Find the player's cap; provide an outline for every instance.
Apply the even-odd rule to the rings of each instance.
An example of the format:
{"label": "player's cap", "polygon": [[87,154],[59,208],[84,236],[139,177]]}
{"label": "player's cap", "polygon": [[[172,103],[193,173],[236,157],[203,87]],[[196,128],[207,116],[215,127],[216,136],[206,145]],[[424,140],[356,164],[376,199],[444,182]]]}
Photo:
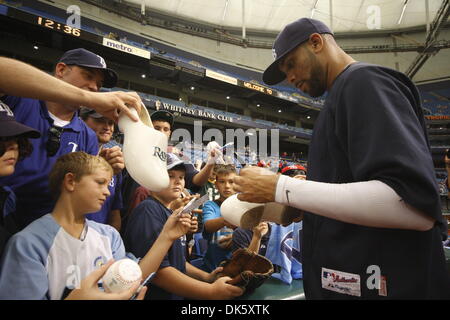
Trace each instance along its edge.
{"label": "player's cap", "polygon": [[19,136],[27,138],[38,138],[41,136],[40,132],[30,127],[20,123],[15,120],[13,112],[10,109],[6,104],[0,101],[0,137],[12,137]]}
{"label": "player's cap", "polygon": [[150,117],[151,117],[151,121],[164,121],[169,123],[172,131],[173,124],[174,122],[174,118],[172,114],[172,113],[169,112],[165,110],[160,110],[152,113]]}
{"label": "player's cap", "polygon": [[333,32],[322,22],[314,19],[302,18],[289,24],[280,32],[275,41],[272,50],[275,61],[263,72],[263,80],[266,84],[271,85],[277,84],[285,79],[286,75],[279,70],[279,63],[289,53],[299,45],[308,40],[311,34],[317,33],[322,34],[326,33],[333,34]]}
{"label": "player's cap", "polygon": [[100,56],[92,52],[82,48],[78,48],[65,52],[59,61],[68,65],[75,65],[83,67],[98,69],[102,70],[104,74],[104,79],[103,86],[107,88],[111,88],[115,86],[118,80],[117,73],[113,70],[107,67],[105,60]]}

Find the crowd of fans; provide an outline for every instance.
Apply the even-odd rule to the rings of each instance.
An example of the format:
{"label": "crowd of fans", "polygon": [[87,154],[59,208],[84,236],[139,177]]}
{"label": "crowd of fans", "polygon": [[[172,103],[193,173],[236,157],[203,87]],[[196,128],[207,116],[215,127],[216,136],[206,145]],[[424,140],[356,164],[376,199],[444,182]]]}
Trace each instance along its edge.
{"label": "crowd of fans", "polygon": [[[67,51],[56,64],[53,77],[14,59],[0,58],[1,78],[7,79],[12,71],[34,80],[25,84],[20,78],[7,84],[1,83],[0,120],[0,210],[0,299],[130,299],[139,284],[120,294],[104,292],[98,282],[114,260],[132,259],[138,262],[144,278],[156,271],[149,289],[140,290],[138,299],[178,299],[183,298],[206,299],[230,299],[242,295],[242,289],[227,283],[228,277],[219,277],[221,261],[230,258],[231,252],[240,247],[247,247],[255,252],[266,250],[271,223],[263,222],[253,230],[242,230],[224,220],[220,213],[220,204],[234,193],[233,178],[238,172],[234,164],[226,164],[218,144],[207,148],[208,159],[197,169],[174,148],[169,148],[167,155],[167,168],[170,179],[169,187],[159,192],[154,192],[138,185],[126,170],[121,147],[111,144],[119,109],[137,122],[129,110],[130,106],[140,110],[141,102],[137,94],[121,92],[97,93],[102,86],[114,86],[117,81],[116,73],[107,67],[102,57],[84,49]],[[170,138],[174,123],[172,114],[166,111],[156,111],[151,116],[153,127]],[[202,262],[196,266],[189,263],[194,257],[192,250],[195,233],[208,243],[203,251]],[[201,208],[189,213],[181,213],[181,209],[193,198],[207,193],[210,200]],[[279,173],[305,176],[307,170],[301,166],[288,166],[280,162]],[[257,166],[268,166],[260,161]]]}
{"label": "crowd of fans", "polygon": [[[107,67],[103,58],[85,49],[74,49],[66,52],[57,62],[53,76],[13,59],[0,58],[0,299],[130,299],[136,292],[140,283],[121,293],[106,292],[102,288],[100,279],[114,260],[131,259],[138,263],[144,280],[154,272],[156,276],[138,294],[137,299],[231,299],[239,297],[244,293],[243,289],[228,282],[232,279],[221,275],[221,262],[230,258],[233,252],[242,247],[270,258],[276,268],[274,276],[286,283],[302,277],[302,257],[299,245],[303,222],[292,221],[288,226],[262,221],[251,230],[242,229],[226,220],[221,213],[221,204],[239,191],[240,200],[264,203],[275,202],[316,214],[305,214],[305,224],[309,218],[308,240],[318,237],[330,237],[345,224],[365,239],[368,232],[389,232],[393,229],[406,228],[414,240],[425,225],[434,228],[431,220],[404,204],[388,186],[376,180],[347,183],[323,182],[318,174],[334,174],[340,179],[339,171],[327,168],[320,170],[314,160],[308,168],[301,164],[262,159],[246,165],[271,169],[253,168],[240,172],[233,162],[223,156],[222,146],[213,141],[206,148],[206,159],[196,167],[173,147],[166,150],[169,187],[159,191],[153,191],[139,185],[127,170],[121,148],[116,146],[109,147],[120,112],[136,121],[140,121],[130,109],[141,111],[143,104],[137,93],[115,91],[99,93],[101,86],[114,87],[118,80],[117,73]],[[169,141],[174,128],[173,114],[160,109],[150,116],[153,128],[163,133]],[[206,193],[210,199],[199,209],[186,213],[182,209],[193,199]],[[321,257],[335,257],[327,241],[321,241],[323,251],[315,252]],[[310,234],[314,228],[331,222],[339,227],[329,229],[327,233]],[[205,240],[199,261],[192,247],[201,239]],[[361,214],[361,206],[355,205],[355,198],[370,201],[364,208],[369,214]],[[449,292],[444,283],[435,279],[436,291]],[[321,284],[332,281],[328,276],[335,270],[325,269]],[[444,226],[433,231],[433,243],[441,246],[437,239]],[[324,194],[315,190],[324,190],[330,196],[323,201],[312,200]],[[403,287],[388,277],[399,293],[403,294]],[[289,235],[292,240],[289,249],[281,248]],[[342,235],[345,244],[352,234],[345,231]],[[397,213],[409,219],[391,220]],[[370,197],[357,191],[370,188]],[[396,271],[395,257],[387,260]],[[433,209],[440,220],[437,204],[433,202]],[[273,181],[281,181],[279,193]],[[405,227],[405,221],[420,227]],[[420,270],[421,265],[409,265],[414,270]],[[312,244],[305,246],[311,257]],[[363,244],[353,239],[352,246]],[[438,272],[443,275],[441,260]],[[299,181],[313,176],[312,181]],[[388,240],[374,237],[379,242]],[[312,219],[325,219],[315,223]],[[377,193],[382,201],[372,195]],[[380,216],[387,221],[379,222]]]}

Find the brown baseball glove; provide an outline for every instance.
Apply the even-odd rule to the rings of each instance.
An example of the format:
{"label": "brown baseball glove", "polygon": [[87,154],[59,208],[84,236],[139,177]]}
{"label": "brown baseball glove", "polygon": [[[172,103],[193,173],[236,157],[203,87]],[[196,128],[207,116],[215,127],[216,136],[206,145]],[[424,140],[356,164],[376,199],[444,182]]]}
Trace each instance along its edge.
{"label": "brown baseball glove", "polygon": [[224,268],[219,277],[228,276],[233,279],[227,283],[241,287],[244,289],[244,293],[250,293],[263,284],[264,281],[269,278],[274,271],[271,261],[263,256],[243,248],[241,248],[234,251],[231,259],[221,262],[220,266]]}

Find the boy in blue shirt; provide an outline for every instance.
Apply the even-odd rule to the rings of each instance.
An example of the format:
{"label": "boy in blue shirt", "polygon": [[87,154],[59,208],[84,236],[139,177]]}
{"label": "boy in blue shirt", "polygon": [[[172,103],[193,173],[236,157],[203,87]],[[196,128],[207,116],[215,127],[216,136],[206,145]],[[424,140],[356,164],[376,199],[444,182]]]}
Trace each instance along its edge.
{"label": "boy in blue shirt", "polygon": [[223,201],[235,193],[233,186],[234,186],[234,178],[236,175],[236,170],[234,166],[230,165],[218,165],[216,170],[216,177],[215,184],[220,196],[218,200],[214,201],[207,201],[203,207],[203,219],[204,229],[203,233],[204,237],[208,242],[208,248],[204,257],[204,266],[205,270],[210,271],[214,270],[222,261],[231,258],[232,248],[232,234],[235,227],[229,223],[221,216],[220,207]]}
{"label": "boy in blue shirt", "polygon": [[[231,278],[223,277],[216,280],[217,274],[222,270],[219,268],[209,274],[195,267],[186,261],[186,240],[184,236],[175,241],[160,265],[157,274],[153,280],[146,297],[148,299],[181,299],[185,298],[196,299],[229,299],[243,294],[241,289],[226,283]],[[163,225],[171,215],[172,211],[169,207],[172,202],[179,199],[185,185],[184,178],[187,166],[173,154],[167,153],[167,166],[170,179],[169,187],[159,192],[150,192],[150,196],[136,207],[131,214],[124,233],[124,240],[127,250],[138,256],[147,251],[161,231]]]}

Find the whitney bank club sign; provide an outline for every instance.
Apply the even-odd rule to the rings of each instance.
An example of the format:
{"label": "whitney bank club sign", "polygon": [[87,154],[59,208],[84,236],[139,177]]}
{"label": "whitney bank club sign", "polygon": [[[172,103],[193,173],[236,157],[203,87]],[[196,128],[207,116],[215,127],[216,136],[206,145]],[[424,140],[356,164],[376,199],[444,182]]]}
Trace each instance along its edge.
{"label": "whitney bank club sign", "polygon": [[224,115],[218,112],[214,112],[209,110],[208,111],[197,108],[195,108],[184,106],[175,105],[157,100],[151,99],[155,104],[155,110],[166,110],[172,112],[176,112],[194,117],[209,118],[207,119],[229,122],[233,122],[233,118],[229,116]]}

